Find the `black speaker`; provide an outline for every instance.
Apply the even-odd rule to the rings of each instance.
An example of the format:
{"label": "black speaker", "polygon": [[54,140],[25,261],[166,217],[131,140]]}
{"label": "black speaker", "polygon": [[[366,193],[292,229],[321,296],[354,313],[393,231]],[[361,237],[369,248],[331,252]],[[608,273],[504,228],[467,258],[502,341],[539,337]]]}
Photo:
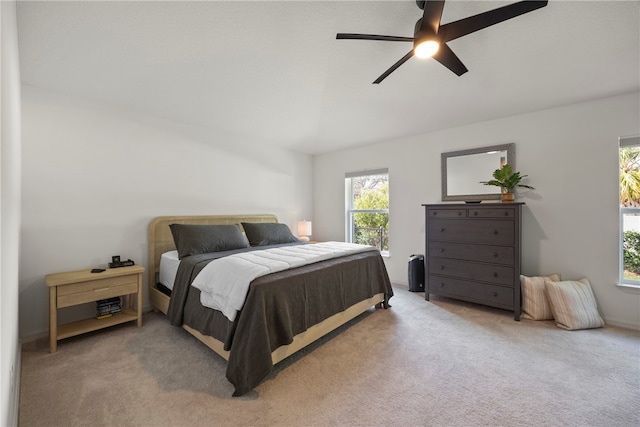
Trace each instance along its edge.
{"label": "black speaker", "polygon": [[425,276],[424,259],[424,255],[412,255],[409,257],[408,268],[408,273],[409,291],[416,292],[421,292],[425,291]]}

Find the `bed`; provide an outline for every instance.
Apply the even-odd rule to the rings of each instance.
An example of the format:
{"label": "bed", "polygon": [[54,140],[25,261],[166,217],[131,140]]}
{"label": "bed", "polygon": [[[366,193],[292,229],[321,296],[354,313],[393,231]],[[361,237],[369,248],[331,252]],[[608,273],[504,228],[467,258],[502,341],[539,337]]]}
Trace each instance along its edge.
{"label": "bed", "polygon": [[[190,284],[211,261],[225,255],[234,255],[244,249],[216,252],[202,251],[177,260],[172,256],[173,260],[166,264],[167,255],[177,250],[172,228],[184,226],[223,226],[236,225],[240,231],[260,226],[275,227],[279,224],[275,215],[260,215],[198,216],[165,216],[154,218],[149,224],[149,299],[154,308],[167,316],[172,324],[183,328],[227,361],[226,377],[235,388],[233,396],[240,396],[253,389],[271,373],[274,365],[318,339],[373,307],[386,308],[393,292],[381,254],[376,250],[366,250],[260,276],[250,282],[244,304],[232,321],[222,311],[203,306],[201,302],[201,291]],[[303,245],[315,245],[296,241],[291,243],[249,247],[248,251]],[[161,269],[165,277],[175,277],[175,282],[169,291],[160,283]],[[243,238],[251,241],[243,231]]]}

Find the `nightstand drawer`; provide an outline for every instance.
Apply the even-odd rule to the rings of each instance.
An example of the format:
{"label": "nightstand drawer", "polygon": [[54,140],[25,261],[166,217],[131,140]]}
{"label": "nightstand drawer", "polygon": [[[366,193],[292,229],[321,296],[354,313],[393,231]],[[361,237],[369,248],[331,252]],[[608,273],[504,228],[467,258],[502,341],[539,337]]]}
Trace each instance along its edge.
{"label": "nightstand drawer", "polygon": [[[133,294],[138,292],[138,286],[137,281],[134,283],[127,283],[119,285],[104,286],[95,288],[92,286],[85,290],[64,295],[58,294],[57,301],[57,307],[60,308],[103,299],[124,295]],[[90,282],[85,285],[95,285],[95,283]],[[61,291],[68,286],[64,286],[58,290]],[[69,285],[72,286],[77,286],[82,284]]]}
{"label": "nightstand drawer", "polygon": [[58,296],[63,296],[81,293],[90,293],[96,291],[100,291],[106,288],[116,287],[131,284],[137,284],[138,278],[138,274],[130,274],[125,276],[113,277],[107,277],[99,279],[85,281],[69,284],[58,286]]}

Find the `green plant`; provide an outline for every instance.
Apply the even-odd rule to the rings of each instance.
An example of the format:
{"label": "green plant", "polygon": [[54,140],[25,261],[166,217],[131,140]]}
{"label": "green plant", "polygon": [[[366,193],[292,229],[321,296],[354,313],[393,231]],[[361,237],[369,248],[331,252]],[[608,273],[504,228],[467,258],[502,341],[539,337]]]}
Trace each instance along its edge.
{"label": "green plant", "polygon": [[[366,244],[378,247],[382,250],[388,250],[388,225],[389,217],[388,213],[378,212],[354,212],[353,216],[354,222],[354,241],[357,243]],[[354,209],[361,210],[389,210],[389,205],[388,182],[386,179],[381,181],[371,177],[368,177],[362,182],[355,183],[358,187],[358,193],[354,200]]]}
{"label": "green plant", "polygon": [[521,175],[520,172],[514,172],[509,164],[504,164],[500,169],[496,169],[493,173],[493,180],[485,181],[481,181],[482,184],[500,187],[502,189],[507,193],[512,193],[516,187],[521,187],[530,189],[534,189],[534,187],[520,183],[522,179],[529,175]]}
{"label": "green plant", "polygon": [[625,271],[636,273],[640,273],[640,232],[631,230],[623,232],[623,266]]}
{"label": "green plant", "polygon": [[640,147],[621,147],[619,152],[620,174],[620,204],[624,207],[632,207],[640,205]]}

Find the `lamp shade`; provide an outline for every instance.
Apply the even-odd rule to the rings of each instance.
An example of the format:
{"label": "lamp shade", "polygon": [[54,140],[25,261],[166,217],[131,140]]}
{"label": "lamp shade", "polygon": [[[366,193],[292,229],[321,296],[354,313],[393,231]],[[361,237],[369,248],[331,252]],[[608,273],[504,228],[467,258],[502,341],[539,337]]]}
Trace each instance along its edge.
{"label": "lamp shade", "polygon": [[311,221],[305,221],[307,220],[298,222],[298,235],[300,239],[300,240],[309,241],[308,237],[311,236],[312,232],[312,225]]}

